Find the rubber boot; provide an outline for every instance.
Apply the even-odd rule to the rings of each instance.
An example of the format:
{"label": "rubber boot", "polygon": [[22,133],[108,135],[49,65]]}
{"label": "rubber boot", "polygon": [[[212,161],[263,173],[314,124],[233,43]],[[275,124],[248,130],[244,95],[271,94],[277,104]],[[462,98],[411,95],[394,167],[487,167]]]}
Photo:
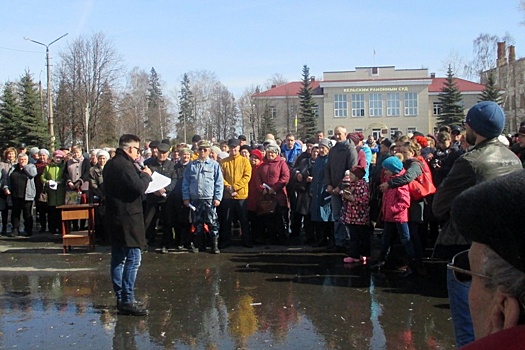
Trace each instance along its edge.
{"label": "rubber boot", "polygon": [[218,236],[214,236],[212,240],[212,249],[214,254],[219,254],[220,252],[218,242]]}

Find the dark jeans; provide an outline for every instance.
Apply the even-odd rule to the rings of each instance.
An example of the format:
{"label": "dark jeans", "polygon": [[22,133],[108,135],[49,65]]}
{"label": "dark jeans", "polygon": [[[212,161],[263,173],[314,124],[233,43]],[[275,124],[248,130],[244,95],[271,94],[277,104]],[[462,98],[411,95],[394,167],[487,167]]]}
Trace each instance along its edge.
{"label": "dark jeans", "polygon": [[232,222],[234,217],[239,219],[242,234],[241,238],[243,243],[250,244],[251,242],[251,235],[249,223],[248,218],[247,207],[246,209],[247,204],[246,200],[228,199],[224,199],[221,203],[221,207],[224,206],[221,210],[221,214],[225,215],[224,220],[224,227],[221,221],[221,240],[223,244],[227,245],[231,243],[232,229]]}
{"label": "dark jeans", "polygon": [[41,228],[41,232],[45,232],[46,228],[48,224],[48,207],[47,203],[43,202],[36,201],[35,203],[37,214],[38,212],[38,220]]}
{"label": "dark jeans", "polygon": [[32,234],[33,224],[32,207],[33,209],[33,201],[27,201],[22,198],[13,198],[12,220],[13,230],[19,231],[20,221],[20,216],[22,213],[24,222],[24,228],[27,235]]}
{"label": "dark jeans", "polygon": [[406,253],[411,261],[415,260],[415,255],[413,245],[411,240],[407,221],[403,223],[397,222],[389,222],[385,221],[384,226],[382,240],[382,247],[380,255],[380,259],[383,260],[389,252],[393,235],[397,232],[399,236],[401,242],[404,248]]}
{"label": "dark jeans", "polygon": [[135,301],[134,292],[134,287],[139,266],[141,262],[141,248],[136,248],[120,247],[112,246],[111,257],[111,262],[110,269],[112,282],[116,297],[122,303],[131,303]]}
{"label": "dark jeans", "polygon": [[61,227],[61,211],[55,206],[48,206],[48,224],[49,232],[54,234],[55,233],[61,233],[62,228]]}

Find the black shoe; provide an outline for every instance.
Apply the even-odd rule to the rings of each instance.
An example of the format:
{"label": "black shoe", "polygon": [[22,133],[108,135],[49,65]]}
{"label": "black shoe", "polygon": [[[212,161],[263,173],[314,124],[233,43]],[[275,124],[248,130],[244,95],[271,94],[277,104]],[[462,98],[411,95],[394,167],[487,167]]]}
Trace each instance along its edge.
{"label": "black shoe", "polygon": [[148,310],[142,307],[139,302],[134,302],[132,303],[118,303],[118,314],[123,315],[143,316],[148,315]]}

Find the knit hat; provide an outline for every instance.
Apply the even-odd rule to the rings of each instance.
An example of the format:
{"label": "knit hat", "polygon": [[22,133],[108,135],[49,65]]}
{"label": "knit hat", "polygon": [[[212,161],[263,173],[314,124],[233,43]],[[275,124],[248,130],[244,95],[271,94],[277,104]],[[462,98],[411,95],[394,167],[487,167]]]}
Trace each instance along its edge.
{"label": "knit hat", "polygon": [[350,133],[347,135],[347,139],[351,139],[356,146],[359,142],[364,140],[364,138],[363,134],[358,132],[353,132],[355,133]]}
{"label": "knit hat", "polygon": [[362,179],[364,176],[366,172],[364,167],[357,165],[351,169],[351,171],[358,179]]}
{"label": "knit hat", "polygon": [[48,150],[43,148],[39,150],[38,154],[41,155],[45,155],[49,157],[50,154]]}
{"label": "knit hat", "polygon": [[221,151],[219,147],[215,146],[213,146],[210,148],[212,152],[218,155]]}
{"label": "knit hat", "polygon": [[385,139],[381,141],[381,145],[383,145],[389,149],[391,147],[392,143],[392,141],[390,139],[386,138]]}
{"label": "knit hat", "polygon": [[64,152],[60,150],[56,150],[53,154],[53,157],[58,157],[56,156],[64,158],[65,157],[65,153]]}
{"label": "knit hat", "polygon": [[428,140],[423,136],[421,136],[417,135],[419,136],[414,136],[414,138],[413,138],[421,147],[422,148],[426,148],[428,145]]}
{"label": "knit hat", "polygon": [[109,152],[103,150],[99,150],[96,155],[97,158],[101,157],[99,156],[103,156],[107,159],[105,160],[109,160],[110,159]]}
{"label": "knit hat", "polygon": [[39,152],[39,148],[37,147],[31,147],[29,151],[30,155],[33,155],[31,156],[38,154]]}
{"label": "knit hat", "polygon": [[200,135],[194,135],[192,138],[192,143],[201,141],[201,139],[202,139]]}
{"label": "knit hat", "polygon": [[519,170],[507,175],[483,182],[463,192],[452,202],[451,215],[451,222],[455,231],[470,240],[487,245],[503,259],[519,270],[525,273],[525,236],[523,232],[523,213],[525,209],[525,170]]}
{"label": "knit hat", "polygon": [[332,146],[329,139],[325,138],[324,138],[319,141],[319,147],[322,146],[326,147],[326,148],[330,149]]}
{"label": "knit hat", "polygon": [[250,156],[253,156],[257,158],[262,161],[263,159],[263,155],[261,151],[257,149],[250,151]]}
{"label": "knit hat", "polygon": [[382,164],[383,168],[384,168],[390,171],[394,174],[398,174],[403,168],[403,165],[400,159],[394,156],[390,156],[384,160]]}
{"label": "knit hat", "polygon": [[496,137],[502,133],[505,123],[505,114],[499,105],[492,101],[484,101],[476,104],[468,111],[466,118],[466,123],[478,134],[486,138],[492,138]]}

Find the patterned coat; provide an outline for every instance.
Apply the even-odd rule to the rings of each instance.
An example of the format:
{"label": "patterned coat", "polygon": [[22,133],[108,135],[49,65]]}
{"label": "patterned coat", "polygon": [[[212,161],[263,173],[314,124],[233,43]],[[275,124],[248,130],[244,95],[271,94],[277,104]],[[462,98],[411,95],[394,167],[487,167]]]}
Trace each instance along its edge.
{"label": "patterned coat", "polygon": [[369,225],[369,212],[370,208],[369,203],[369,188],[368,184],[363,178],[350,183],[349,190],[355,199],[353,202],[348,201],[344,201],[341,211],[341,221],[346,224],[361,225]]}

